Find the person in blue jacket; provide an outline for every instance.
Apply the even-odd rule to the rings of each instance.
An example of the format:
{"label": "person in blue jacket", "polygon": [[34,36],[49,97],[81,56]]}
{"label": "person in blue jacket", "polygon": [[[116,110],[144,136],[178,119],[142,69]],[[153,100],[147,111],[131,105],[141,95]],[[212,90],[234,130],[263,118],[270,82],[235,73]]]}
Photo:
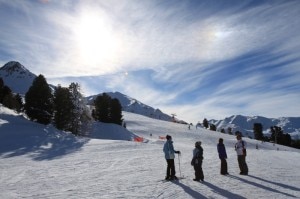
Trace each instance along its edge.
{"label": "person in blue jacket", "polygon": [[174,150],[174,148],[172,138],[170,135],[167,135],[166,138],[167,140],[164,145],[163,149],[164,155],[165,153],[165,158],[167,162],[167,168],[166,175],[165,179],[168,180],[175,180],[178,178],[174,175],[176,174],[175,167],[174,158],[175,160],[175,153],[180,154],[180,151],[178,151]]}
{"label": "person in blue jacket", "polygon": [[220,137],[219,142],[217,145],[217,148],[220,160],[221,160],[221,165],[220,174],[222,175],[226,175],[230,174],[228,172],[227,163],[226,158],[227,160],[227,155],[225,145],[223,143],[223,139],[221,138]]}

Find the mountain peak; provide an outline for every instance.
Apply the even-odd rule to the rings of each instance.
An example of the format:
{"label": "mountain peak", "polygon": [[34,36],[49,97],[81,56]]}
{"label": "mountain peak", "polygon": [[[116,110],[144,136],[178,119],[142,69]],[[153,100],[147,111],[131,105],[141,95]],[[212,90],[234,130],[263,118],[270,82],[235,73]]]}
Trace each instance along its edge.
{"label": "mountain peak", "polygon": [[13,73],[17,73],[22,74],[30,72],[22,65],[19,62],[15,61],[11,61],[7,63],[1,68],[0,69],[1,71],[5,71],[7,74],[11,75]]}
{"label": "mountain peak", "polygon": [[19,62],[15,61],[10,61],[0,68],[0,78],[2,78],[5,84],[6,85],[11,88],[14,92],[21,94],[25,94],[31,85],[33,81],[36,77],[36,75],[32,73],[21,64]]}

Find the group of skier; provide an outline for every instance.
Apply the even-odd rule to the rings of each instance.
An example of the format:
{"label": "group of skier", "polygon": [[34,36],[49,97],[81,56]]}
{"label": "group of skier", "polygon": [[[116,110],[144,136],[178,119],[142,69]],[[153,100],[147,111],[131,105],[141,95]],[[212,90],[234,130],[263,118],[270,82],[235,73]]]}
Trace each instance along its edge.
{"label": "group of skier", "polygon": [[[174,161],[175,157],[175,153],[181,155],[181,152],[174,149],[172,138],[170,135],[167,135],[166,138],[167,139],[164,145],[163,150],[167,164],[167,168],[165,180],[177,180],[175,169],[175,165]],[[203,154],[203,149],[201,145],[201,141],[197,141],[193,150],[193,155],[192,159],[191,164],[194,167],[195,175],[194,181],[204,181],[204,176],[202,168]],[[236,137],[237,141],[235,145],[235,151],[236,149],[238,163],[240,170],[240,175],[248,175],[248,167],[246,161],[246,152],[247,142],[243,140],[242,141],[242,137],[239,133]],[[220,174],[223,175],[228,175],[227,160],[226,162],[227,156],[226,149],[222,138],[220,138],[217,147],[218,154],[221,161],[221,165]]]}

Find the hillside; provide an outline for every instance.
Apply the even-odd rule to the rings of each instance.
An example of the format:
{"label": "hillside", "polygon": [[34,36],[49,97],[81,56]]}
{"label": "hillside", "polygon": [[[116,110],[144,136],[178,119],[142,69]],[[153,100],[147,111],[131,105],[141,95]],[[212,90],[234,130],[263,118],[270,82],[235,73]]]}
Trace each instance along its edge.
{"label": "hillside", "polygon": [[[118,99],[122,107],[122,110],[128,112],[130,112],[146,116],[152,118],[167,121],[173,121],[173,119],[171,116],[164,113],[158,109],[155,109],[135,99],[125,95],[119,92],[108,92],[105,94],[108,94],[111,98],[115,98]],[[95,95],[87,97],[88,104],[92,105],[94,101],[98,95]]]}
{"label": "hillside", "polygon": [[[0,107],[0,198],[12,199],[17,198],[147,198],[177,198],[181,199],[196,198],[279,198],[297,198],[300,194],[300,174],[297,170],[300,166],[300,150],[269,143],[263,143],[245,138],[248,143],[248,150],[247,161],[249,169],[249,176],[240,176],[234,149],[235,137],[206,130],[200,128],[188,130],[186,125],[157,120],[131,113],[123,112],[127,125],[127,130],[118,129],[113,125],[99,123],[91,128],[92,134],[90,138],[76,137],[66,132],[57,131],[54,127],[37,124],[29,121],[21,115],[16,114],[8,109]],[[185,178],[174,182],[166,182],[162,180],[165,175],[166,164],[162,150],[164,141],[158,137],[167,135],[172,135],[175,149],[181,151],[182,155],[176,157],[175,162],[177,175]],[[192,151],[194,143],[199,140],[203,141],[204,157],[203,168],[206,181],[202,183],[191,181],[194,176],[193,169],[190,164]],[[220,163],[215,146],[220,135],[224,138],[228,156],[228,166],[230,175],[222,177],[219,173]],[[146,139],[145,143],[125,141],[123,134],[140,136]],[[104,135],[106,139],[98,139],[97,135]]]}

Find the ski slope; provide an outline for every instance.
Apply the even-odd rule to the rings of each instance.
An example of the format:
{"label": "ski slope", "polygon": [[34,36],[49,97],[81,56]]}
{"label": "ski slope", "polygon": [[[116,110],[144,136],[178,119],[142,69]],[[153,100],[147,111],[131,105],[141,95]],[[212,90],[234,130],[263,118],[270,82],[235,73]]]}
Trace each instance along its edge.
{"label": "ski slope", "polygon": [[[195,198],[300,198],[300,150],[269,143],[263,143],[245,138],[248,143],[247,161],[249,169],[249,176],[240,176],[236,156],[234,149],[235,138],[236,137],[193,127],[189,131],[187,126],[153,119],[131,113],[123,112],[124,118],[127,125],[127,129],[114,125],[95,123],[91,130],[90,138],[77,138],[70,134],[56,130],[51,126],[45,126],[31,122],[7,109],[0,107],[0,198],[6,199],[21,198],[108,198],[180,198],[184,199]],[[166,164],[162,150],[164,141],[158,138],[167,134],[172,135],[175,150],[180,150],[182,155],[175,158],[176,176],[185,178],[178,181],[167,182],[163,180],[165,176]],[[203,169],[206,180],[202,183],[193,181],[194,175],[193,168],[190,164],[195,141],[202,141],[204,153]],[[223,176],[219,174],[220,164],[216,148],[219,137],[223,137],[227,151],[229,176]],[[144,143],[127,141],[137,135],[145,138]]]}

